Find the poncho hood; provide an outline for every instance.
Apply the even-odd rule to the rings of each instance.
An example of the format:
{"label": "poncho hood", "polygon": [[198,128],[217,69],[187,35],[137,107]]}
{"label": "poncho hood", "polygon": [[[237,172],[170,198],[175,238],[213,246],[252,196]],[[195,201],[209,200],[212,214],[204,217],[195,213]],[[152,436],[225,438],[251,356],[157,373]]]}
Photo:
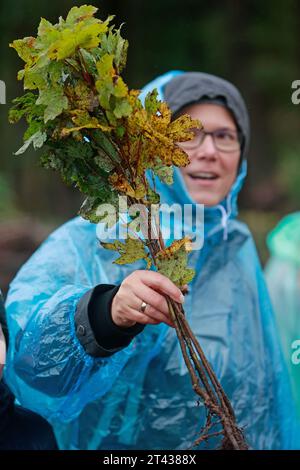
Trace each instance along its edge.
{"label": "poncho hood", "polygon": [[[156,78],[144,87],[140,96],[142,102],[147,93],[156,88],[160,99],[166,101],[174,114],[189,104],[201,102],[224,102],[233,115],[243,138],[241,161],[236,179],[227,195],[217,206],[204,208],[205,226],[205,233],[209,234],[223,227],[225,240],[228,230],[228,221],[236,217],[238,213],[237,199],[247,173],[247,154],[249,146],[250,135],[249,118],[245,102],[236,87],[227,81],[216,76],[198,72],[170,71]],[[168,204],[196,204],[189,194],[179,168],[174,168],[174,180],[172,185],[163,184],[156,177],[156,187],[161,197],[161,202]]]}

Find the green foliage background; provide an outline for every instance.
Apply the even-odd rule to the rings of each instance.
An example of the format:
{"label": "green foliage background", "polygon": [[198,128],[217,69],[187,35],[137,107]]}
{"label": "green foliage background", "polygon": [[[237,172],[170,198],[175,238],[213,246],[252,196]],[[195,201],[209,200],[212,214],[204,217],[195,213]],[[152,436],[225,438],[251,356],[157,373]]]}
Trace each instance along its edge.
{"label": "green foliage background", "polygon": [[12,99],[21,94],[21,84],[16,81],[16,74],[22,64],[13,50],[7,46],[14,39],[35,34],[41,16],[55,22],[73,6],[91,2],[100,9],[99,14],[102,19],[114,13],[116,26],[124,22],[123,36],[129,40],[128,64],[124,77],[131,88],[140,88],[150,80],[169,69],[198,70],[218,74],[234,82],[243,92],[250,110],[252,126],[252,142],[249,160],[249,177],[241,198],[241,205],[247,218],[249,209],[254,229],[257,222],[252,211],[268,211],[278,214],[270,220],[278,219],[286,212],[299,210],[300,166],[300,107],[291,103],[291,83],[300,77],[300,57],[299,50],[300,28],[300,3],[295,0],[247,0],[243,1],[233,0],[216,1],[190,0],[181,1],[171,0],[144,2],[140,0],[107,0],[88,2],[61,0],[42,1],[28,0],[0,1],[0,79],[6,81],[7,93],[7,105],[0,105],[0,127],[1,147],[0,170],[0,194],[8,194],[6,209],[14,203],[18,210],[35,215],[43,219],[65,220],[76,213],[81,198],[71,189],[65,188],[57,176],[37,167],[37,156],[33,151],[24,159],[12,155],[22,144],[23,125],[12,126],[7,123],[7,113]]}

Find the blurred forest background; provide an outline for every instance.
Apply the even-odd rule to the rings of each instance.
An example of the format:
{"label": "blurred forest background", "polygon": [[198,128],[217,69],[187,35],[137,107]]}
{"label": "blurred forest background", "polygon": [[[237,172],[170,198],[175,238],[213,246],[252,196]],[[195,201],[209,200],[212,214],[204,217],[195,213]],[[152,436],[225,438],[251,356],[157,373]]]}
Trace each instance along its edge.
{"label": "blurred forest background", "polygon": [[232,81],[239,87],[246,99],[250,112],[252,127],[252,137],[248,179],[240,198],[240,218],[248,223],[255,235],[262,261],[266,261],[268,254],[265,244],[265,236],[284,214],[299,209],[300,191],[300,106],[291,104],[292,82],[300,78],[300,2],[295,0],[226,0],[222,1],[180,0],[108,0],[85,2],[65,0],[12,0],[8,1],[0,0],[0,79],[6,82],[6,105],[0,105],[0,130],[1,144],[0,177],[0,287],[6,292],[8,283],[19,267],[47,234],[61,223],[76,215],[81,199],[75,190],[64,186],[57,175],[38,168],[38,154],[31,150],[19,158],[12,153],[21,146],[24,127],[8,125],[7,113],[12,99],[22,93],[21,85],[16,78],[17,71],[22,67],[22,62],[8,45],[14,39],[35,34],[41,16],[55,23],[60,15],[64,16],[72,6],[91,3],[99,7],[99,17],[104,18],[109,14],[116,15],[115,24],[124,23],[123,34],[129,41],[129,52],[125,79],[130,87],[138,89],[158,75],[171,69],[194,70],[217,74]]}

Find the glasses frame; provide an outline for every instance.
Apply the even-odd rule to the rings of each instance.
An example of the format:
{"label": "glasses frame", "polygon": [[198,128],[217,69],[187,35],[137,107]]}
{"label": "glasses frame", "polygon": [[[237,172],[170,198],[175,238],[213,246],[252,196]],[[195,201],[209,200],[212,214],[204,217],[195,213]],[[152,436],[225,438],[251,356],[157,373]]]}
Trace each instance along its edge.
{"label": "glasses frame", "polygon": [[[194,133],[199,132],[196,136],[196,137],[200,138],[200,142],[195,145],[190,147],[188,143],[191,141],[181,142],[177,144],[184,150],[194,150],[201,146],[205,140],[206,136],[210,135],[212,137],[213,143],[216,149],[219,151],[227,153],[231,153],[241,149],[243,141],[241,132],[238,130],[230,130],[223,128],[219,128],[213,131],[206,131],[203,129],[198,129],[192,130]],[[237,136],[237,144],[236,148],[228,149],[224,149],[219,147],[216,143],[215,138],[216,134],[221,131],[228,131],[236,134]]]}

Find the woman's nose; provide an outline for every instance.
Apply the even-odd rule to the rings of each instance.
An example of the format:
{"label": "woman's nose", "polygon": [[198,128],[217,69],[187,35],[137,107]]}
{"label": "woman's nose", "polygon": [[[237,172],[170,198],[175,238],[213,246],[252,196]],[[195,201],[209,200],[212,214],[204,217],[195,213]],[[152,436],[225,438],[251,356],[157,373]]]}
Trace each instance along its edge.
{"label": "woman's nose", "polygon": [[205,137],[203,141],[199,147],[197,148],[196,153],[197,158],[216,158],[217,150],[214,143],[213,139],[211,135],[205,135]]}

